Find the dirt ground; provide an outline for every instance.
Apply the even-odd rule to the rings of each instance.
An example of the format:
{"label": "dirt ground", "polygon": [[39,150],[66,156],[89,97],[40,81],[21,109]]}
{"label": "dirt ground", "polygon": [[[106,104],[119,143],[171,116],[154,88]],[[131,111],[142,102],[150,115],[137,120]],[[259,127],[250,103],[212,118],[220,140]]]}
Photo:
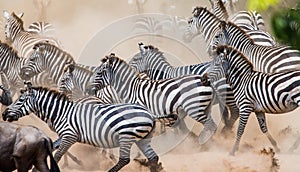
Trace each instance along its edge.
{"label": "dirt ground", "polygon": [[[176,48],[182,44],[168,38],[157,38],[153,36],[144,36],[123,40],[118,40],[108,49],[103,48],[109,43],[105,40],[100,44],[95,47],[99,50],[92,62],[82,58],[81,54],[88,43],[97,33],[105,28],[109,28],[112,23],[126,17],[143,13],[160,13],[175,16],[180,16],[185,18],[191,16],[192,8],[198,5],[207,6],[209,5],[208,1],[186,0],[188,1],[164,0],[131,0],[127,1],[105,0],[91,0],[87,1],[77,0],[68,1],[54,0],[13,0],[9,1],[0,1],[0,6],[1,10],[15,11],[17,13],[24,12],[24,19],[26,28],[32,21],[43,20],[52,23],[55,27],[55,36],[62,42],[64,49],[73,55],[79,62],[90,65],[99,63],[99,57],[102,57],[111,51],[115,52],[126,60],[138,51],[137,43],[141,41],[147,44],[152,44],[158,47],[169,56],[168,60],[175,66],[202,62],[208,60],[206,52],[206,47],[200,37],[189,45],[195,54],[188,52],[186,49]],[[168,135],[155,138],[153,142],[153,147],[159,154],[164,171],[169,172],[192,172],[196,171],[203,172],[266,172],[273,171],[292,172],[300,170],[300,147],[292,153],[287,152],[296,139],[299,134],[300,108],[290,113],[282,115],[267,115],[267,121],[270,132],[276,140],[282,151],[274,155],[270,149],[271,146],[266,137],[260,131],[256,118],[252,115],[250,118],[241,142],[240,149],[235,156],[230,156],[229,153],[234,143],[236,128],[234,129],[234,133],[226,137],[218,131],[205,145],[199,145],[196,138],[192,136],[182,137],[178,138],[173,136],[171,131],[168,131]],[[63,168],[63,158],[59,164],[63,172],[99,171],[106,171],[115,164],[107,157],[102,155],[100,149],[96,149],[86,145],[80,144],[76,144],[71,147],[70,152],[83,162],[83,166],[79,166],[69,159],[68,167]],[[50,131],[46,124],[31,115],[20,120],[17,122],[36,126],[44,131],[53,139],[57,138],[56,134]],[[146,168],[141,166],[136,162],[132,160],[129,165],[120,170],[124,172],[135,171],[150,171]],[[194,134],[198,135],[202,126],[197,124],[190,126]],[[116,32],[109,30],[107,37],[118,36],[119,31],[126,28],[119,27]],[[242,4],[246,1],[239,1],[239,9],[246,9]],[[270,13],[264,13],[262,17],[269,18]],[[137,154],[135,147],[132,153],[132,158]],[[218,110],[214,108],[213,115],[219,114]],[[45,6],[41,9],[40,2],[44,2]],[[3,30],[0,29],[1,33],[1,40],[3,40]],[[267,29],[270,21],[266,20]],[[136,4],[136,2],[144,2],[144,4]],[[194,57],[196,53],[201,59]],[[198,41],[201,44],[194,46]],[[294,4],[285,3],[286,6]]]}

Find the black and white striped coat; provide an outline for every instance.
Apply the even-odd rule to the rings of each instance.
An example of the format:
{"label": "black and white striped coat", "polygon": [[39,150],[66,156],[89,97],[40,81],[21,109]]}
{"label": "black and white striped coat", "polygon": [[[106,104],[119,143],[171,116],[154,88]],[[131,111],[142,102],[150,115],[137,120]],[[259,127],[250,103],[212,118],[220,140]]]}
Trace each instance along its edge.
{"label": "black and white striped coat", "polygon": [[158,117],[161,115],[165,115],[178,114],[180,109],[184,111],[188,115],[195,120],[202,123],[205,126],[200,135],[200,142],[206,141],[216,130],[216,125],[210,115],[211,103],[214,97],[213,91],[210,86],[206,86],[201,82],[202,77],[198,75],[190,75],[158,81],[145,79],[141,78],[137,72],[128,64],[123,60],[117,57],[113,54],[112,54],[104,59],[102,64],[97,68],[91,79],[92,88],[90,89],[98,90],[110,85],[115,89],[120,98],[127,102],[140,104],[146,107]]}
{"label": "black and white striped coat", "polygon": [[61,139],[61,143],[54,157],[56,161],[60,160],[62,156],[74,143],[79,142],[105,148],[111,148],[120,147],[119,155],[120,155],[118,163],[108,171],[112,172],[118,171],[124,166],[130,162],[130,149],[135,142],[148,159],[151,171],[157,171],[158,165],[158,157],[151,147],[149,138],[155,125],[154,116],[144,107],[134,104],[103,105],[97,104],[88,104],[69,101],[65,95],[53,90],[41,87],[33,87],[27,86],[27,90],[18,98],[16,102],[7,108],[3,115],[4,120],[12,121],[22,117],[31,113],[37,112],[38,117],[45,122],[51,121],[53,129],[55,130]]}
{"label": "black and white striped coat", "polygon": [[208,75],[212,83],[218,79],[226,77],[233,90],[236,101],[240,111],[240,119],[236,141],[231,153],[234,154],[238,149],[241,137],[251,112],[255,112],[257,118],[262,132],[266,134],[268,138],[277,151],[279,151],[276,142],[268,132],[265,117],[265,113],[269,113],[276,114],[289,112],[300,106],[300,71],[292,71],[276,73],[271,74],[255,71],[253,66],[245,56],[234,48],[226,46],[218,46],[213,57],[212,65]]}
{"label": "black and white striped coat", "polygon": [[51,37],[48,37],[42,36],[38,34],[27,31],[24,29],[23,22],[21,18],[23,16],[23,12],[19,15],[17,15],[13,12],[14,13],[10,14],[6,11],[5,12],[4,10],[3,15],[6,20],[5,29],[5,34],[7,41],[11,42],[13,47],[18,53],[19,57],[26,58],[31,54],[33,50],[32,49],[35,44],[39,42],[47,42],[62,48],[60,42],[55,39]]}

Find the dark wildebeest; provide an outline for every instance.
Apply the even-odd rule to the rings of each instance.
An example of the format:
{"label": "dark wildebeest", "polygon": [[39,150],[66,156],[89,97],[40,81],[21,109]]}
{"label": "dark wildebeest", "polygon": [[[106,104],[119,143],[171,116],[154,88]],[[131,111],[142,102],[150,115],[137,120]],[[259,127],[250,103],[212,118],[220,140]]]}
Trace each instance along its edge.
{"label": "dark wildebeest", "polygon": [[[39,129],[32,126],[26,126],[18,124],[9,123],[0,121],[0,171],[6,172],[15,170],[16,168],[20,172],[27,172],[34,165],[36,169],[42,172],[50,172],[48,171],[58,172],[60,171],[57,164],[54,159],[52,155],[52,140],[48,137],[41,131]],[[10,91],[8,90],[6,86],[0,85],[0,89],[2,89],[2,93],[0,97],[0,103],[6,106],[10,105],[12,102]],[[50,156],[51,170],[49,170],[47,163],[47,158],[48,154]]]}
{"label": "dark wildebeest", "polygon": [[[26,172],[32,168],[32,164],[38,170],[42,172],[47,172],[51,171],[55,172],[59,172],[59,168],[52,155],[52,142],[50,138],[45,135],[42,131],[35,127],[5,122],[0,122],[0,171],[6,172],[7,171],[12,171],[16,169],[20,172]],[[50,171],[47,162],[47,158],[49,154],[50,158],[51,168]]]}

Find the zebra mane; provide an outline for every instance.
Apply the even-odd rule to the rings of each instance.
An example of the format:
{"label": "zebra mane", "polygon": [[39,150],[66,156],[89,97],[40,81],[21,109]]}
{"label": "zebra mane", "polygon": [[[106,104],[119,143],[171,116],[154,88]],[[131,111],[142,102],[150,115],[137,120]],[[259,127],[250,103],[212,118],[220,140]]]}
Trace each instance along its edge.
{"label": "zebra mane", "polygon": [[148,45],[143,48],[148,49],[154,54],[154,53],[159,55],[160,59],[166,60],[165,55],[164,57],[163,52],[161,52],[158,48],[153,46],[154,45]]}
{"label": "zebra mane", "polygon": [[13,11],[11,15],[18,23],[22,24],[21,25],[21,27],[24,31],[24,23],[22,19],[17,16]]}
{"label": "zebra mane", "polygon": [[56,98],[61,99],[65,101],[71,101],[66,94],[62,93],[57,90],[46,87],[42,87],[38,86],[39,87],[33,87],[31,88],[39,92],[51,92],[49,93],[55,96],[53,97],[58,97]]}
{"label": "zebra mane", "polygon": [[[236,58],[240,58],[244,60],[249,66],[252,69],[250,70],[254,70],[253,64],[249,61],[249,60],[244,54],[233,47],[226,45],[221,45],[216,48],[216,52],[218,56],[222,53],[224,54],[225,51],[225,55],[229,56],[230,59]],[[239,57],[236,57],[237,56]]]}
{"label": "zebra mane", "polygon": [[217,3],[219,4],[220,8],[222,11],[223,13],[224,11],[224,15],[226,18],[227,21],[229,17],[229,16],[228,12],[225,6],[225,5],[222,0],[217,0],[218,2]]}
{"label": "zebra mane", "polygon": [[193,11],[194,18],[195,17],[197,17],[198,18],[201,12],[201,11],[205,11],[209,16],[210,14],[210,17],[212,17],[216,20],[220,22],[221,20],[214,14],[205,7],[195,7]]}
{"label": "zebra mane", "polygon": [[52,50],[56,51],[56,50],[60,51],[64,54],[72,58],[73,59],[74,59],[72,55],[69,53],[63,50],[57,46],[52,44],[47,41],[42,41],[37,43],[33,46],[33,50],[35,50],[41,47],[45,47],[43,49],[51,52]]}
{"label": "zebra mane", "polygon": [[147,78],[144,74],[140,75],[140,73],[139,73],[128,63],[123,59],[122,59],[119,57],[114,55],[116,54],[112,53],[108,56],[104,56],[106,57],[102,59],[103,64],[104,63],[108,61],[109,64],[117,61],[118,62],[122,63],[129,67],[135,74],[138,78],[143,79]]}
{"label": "zebra mane", "polygon": [[232,29],[238,32],[239,33],[241,33],[241,35],[245,36],[246,39],[250,41],[251,41],[252,44],[255,44],[252,38],[240,27],[235,24],[231,22],[227,22],[226,26],[224,27],[228,27],[224,29],[226,30],[230,30]]}

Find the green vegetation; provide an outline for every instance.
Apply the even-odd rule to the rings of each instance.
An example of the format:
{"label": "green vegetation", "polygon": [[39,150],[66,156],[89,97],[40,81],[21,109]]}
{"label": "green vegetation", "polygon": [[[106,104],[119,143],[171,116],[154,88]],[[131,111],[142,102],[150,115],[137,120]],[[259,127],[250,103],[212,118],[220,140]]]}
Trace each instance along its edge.
{"label": "green vegetation", "polygon": [[297,6],[295,8],[291,9],[282,9],[278,11],[277,11],[272,15],[271,22],[271,27],[274,35],[280,43],[286,44],[291,46],[296,49],[300,50],[300,1]]}

